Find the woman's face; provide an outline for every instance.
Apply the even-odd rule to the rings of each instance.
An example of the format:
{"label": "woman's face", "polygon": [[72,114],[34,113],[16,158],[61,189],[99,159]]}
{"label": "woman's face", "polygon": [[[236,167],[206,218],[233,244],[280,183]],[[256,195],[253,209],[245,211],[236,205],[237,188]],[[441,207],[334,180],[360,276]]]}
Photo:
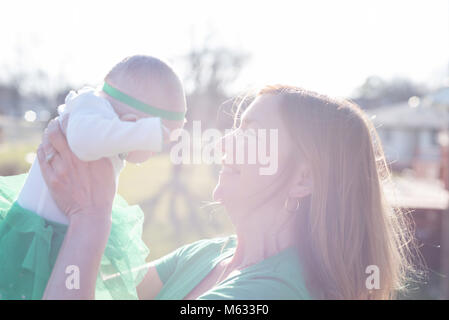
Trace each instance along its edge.
{"label": "woman's face", "polygon": [[[258,206],[271,199],[279,190],[279,183],[284,169],[289,157],[292,146],[285,127],[281,118],[279,106],[279,97],[268,94],[257,97],[241,116],[241,126],[223,138],[222,145],[224,155],[218,182],[213,193],[214,200],[219,201],[227,208],[236,209],[242,206]],[[244,151],[243,163],[237,163],[237,146],[241,146]],[[261,154],[270,161],[270,165],[261,163]],[[270,174],[262,174],[260,169],[271,167]],[[251,141],[257,141],[257,148],[250,148]],[[250,163],[251,152],[257,161]],[[265,130],[265,142],[262,136]],[[228,141],[232,140],[233,144]]]}

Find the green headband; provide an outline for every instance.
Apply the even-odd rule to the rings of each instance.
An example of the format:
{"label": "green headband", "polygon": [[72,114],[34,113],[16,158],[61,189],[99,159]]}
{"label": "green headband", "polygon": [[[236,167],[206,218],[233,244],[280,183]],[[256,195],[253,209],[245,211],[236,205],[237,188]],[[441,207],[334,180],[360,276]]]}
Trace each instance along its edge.
{"label": "green headband", "polygon": [[107,94],[113,98],[125,104],[138,110],[151,115],[169,120],[184,120],[185,116],[185,112],[170,111],[151,106],[140,101],[126,94],[111,86],[105,82],[102,90]]}

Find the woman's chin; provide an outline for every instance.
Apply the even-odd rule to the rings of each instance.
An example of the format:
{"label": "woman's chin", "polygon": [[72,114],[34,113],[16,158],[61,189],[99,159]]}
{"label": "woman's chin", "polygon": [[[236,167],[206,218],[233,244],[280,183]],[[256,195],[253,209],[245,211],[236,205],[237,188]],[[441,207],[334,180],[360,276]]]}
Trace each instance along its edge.
{"label": "woman's chin", "polygon": [[219,185],[217,185],[214,190],[212,196],[214,202],[218,202],[219,203],[224,207],[228,209],[232,209],[236,206],[241,203],[240,199],[238,194],[236,194],[235,190],[230,190]]}
{"label": "woman's chin", "polygon": [[212,196],[213,200],[216,202],[222,202],[222,189],[220,185],[221,184],[217,184],[213,191]]}
{"label": "woman's chin", "polygon": [[229,193],[229,190],[219,182],[214,189],[213,192],[212,196],[214,201],[223,203],[224,205],[231,196]]}

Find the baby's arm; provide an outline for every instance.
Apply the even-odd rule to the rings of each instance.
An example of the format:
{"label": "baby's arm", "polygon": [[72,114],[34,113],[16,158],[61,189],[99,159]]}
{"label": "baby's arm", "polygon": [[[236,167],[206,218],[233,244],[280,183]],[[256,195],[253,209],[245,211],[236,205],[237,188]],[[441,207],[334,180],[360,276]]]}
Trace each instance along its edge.
{"label": "baby's arm", "polygon": [[[139,150],[146,150],[158,152],[162,149],[162,134],[160,120],[159,118],[148,118],[140,119],[135,122],[122,121],[117,116],[110,105],[105,99],[89,93],[76,97],[77,101],[73,101],[67,102],[71,109],[67,125],[66,136],[69,146],[79,159],[86,161],[93,161],[105,157],[113,156],[123,153]],[[75,103],[77,105],[69,105]]]}

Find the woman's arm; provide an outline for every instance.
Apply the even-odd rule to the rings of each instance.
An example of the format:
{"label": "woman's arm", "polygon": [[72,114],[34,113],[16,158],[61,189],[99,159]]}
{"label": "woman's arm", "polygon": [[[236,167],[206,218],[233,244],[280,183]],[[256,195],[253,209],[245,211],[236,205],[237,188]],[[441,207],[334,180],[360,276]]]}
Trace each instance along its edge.
{"label": "woman's arm", "polygon": [[[103,220],[95,222],[90,218],[87,218],[83,215],[75,215],[71,220],[69,227],[50,278],[42,299],[84,299],[95,299],[95,293],[96,281],[101,260],[107,241],[109,234],[110,222]],[[74,276],[79,277],[79,289],[73,286],[72,280]]]}
{"label": "woman's arm", "polygon": [[143,280],[141,282],[137,287],[137,292],[140,300],[150,300],[154,299],[163,287],[163,283],[160,278],[158,274],[155,266],[150,265],[149,269]]}
{"label": "woman's arm", "polygon": [[[44,294],[44,299],[93,299],[95,295],[95,285],[102,255],[108,238],[111,225],[111,215],[112,203],[115,191],[115,182],[112,165],[108,159],[102,159],[91,162],[84,162],[78,159],[70,150],[57,121],[51,121],[44,135],[43,143],[38,150],[38,157],[43,176],[55,201],[59,207],[69,218],[68,230]],[[79,270],[79,288],[67,285],[70,281],[70,276],[75,276]]]}
{"label": "woman's arm", "polygon": [[[43,299],[94,299],[96,280],[102,255],[106,245],[111,225],[111,210],[115,187],[111,164],[106,158],[87,163],[79,160],[70,150],[57,121],[51,121],[45,134],[42,145],[38,148],[38,157],[43,176],[56,202],[62,211],[69,216],[69,226],[44,294]],[[150,266],[145,277],[137,287],[137,291],[140,299],[154,299],[161,289],[163,284],[154,266]],[[71,274],[66,273],[69,266],[75,266],[79,269],[80,283],[79,289],[69,289],[66,283]],[[53,159],[48,162],[44,159],[53,154]]]}

